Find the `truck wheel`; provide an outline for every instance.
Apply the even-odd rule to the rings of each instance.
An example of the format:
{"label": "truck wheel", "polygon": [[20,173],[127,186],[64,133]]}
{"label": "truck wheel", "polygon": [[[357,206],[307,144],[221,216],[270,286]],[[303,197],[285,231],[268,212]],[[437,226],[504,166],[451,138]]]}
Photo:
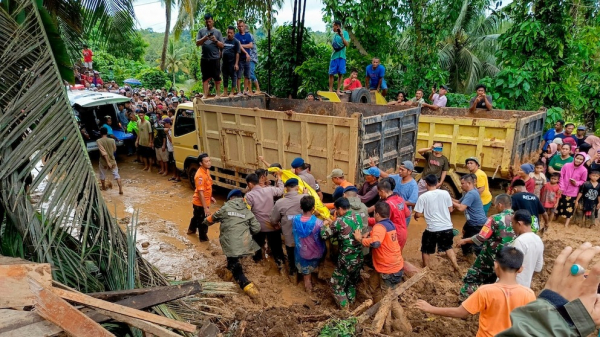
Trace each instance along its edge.
{"label": "truck wheel", "polygon": [[193,189],[191,190],[195,190],[195,183],[194,178],[196,173],[199,168],[199,165],[196,163],[190,163],[186,170],[186,173],[188,177],[188,181],[190,182],[190,187]]}
{"label": "truck wheel", "polygon": [[370,92],[368,89],[364,88],[360,88],[352,91],[350,101],[354,103],[371,103],[371,97]]}
{"label": "truck wheel", "polygon": [[457,195],[458,195],[457,191],[455,189],[452,185],[452,184],[446,181],[444,181],[441,186],[440,189],[447,191],[453,199],[458,199]]}

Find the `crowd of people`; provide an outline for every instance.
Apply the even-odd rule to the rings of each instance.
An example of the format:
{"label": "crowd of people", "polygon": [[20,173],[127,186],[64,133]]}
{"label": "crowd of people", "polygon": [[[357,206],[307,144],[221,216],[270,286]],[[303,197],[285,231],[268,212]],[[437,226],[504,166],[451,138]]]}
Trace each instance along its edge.
{"label": "crowd of people", "polygon": [[[345,310],[356,298],[356,292],[362,270],[371,271],[378,282],[369,281],[368,287],[376,301],[401,283],[405,272],[413,273],[420,270],[403,259],[403,252],[411,217],[425,220],[426,228],[421,237],[422,265],[429,266],[431,255],[437,253],[448,257],[450,267],[460,274],[454,247],[461,248],[463,256],[475,260],[463,276],[463,285],[460,290],[461,306],[454,308],[436,308],[421,300],[415,305],[422,310],[434,314],[457,317],[480,313],[479,335],[491,336],[511,328],[511,311],[535,301],[535,295],[530,288],[534,274],[540,272],[544,264],[544,244],[540,237],[547,230],[552,217],[566,218],[566,227],[578,206],[582,206],[585,221],[591,220],[594,225],[598,207],[600,151],[600,138],[583,133],[572,134],[574,124],[557,121],[555,128],[546,133],[541,147],[546,149],[538,162],[521,166],[506,192],[492,197],[485,172],[481,170],[478,158],[470,157],[464,162],[470,173],[461,176],[462,199],[453,199],[447,191],[440,188],[449,170],[448,160],[443,154],[443,142],[434,142],[432,147],[417,150],[426,161],[419,181],[413,179],[415,168],[413,161],[403,161],[394,174],[380,170],[374,161],[363,171],[364,183],[354,187],[341,169],[334,169],[328,177],[335,186],[331,203],[324,203],[318,183],[310,172],[310,165],[301,158],[295,158],[287,169],[276,163],[270,164],[260,157],[265,167],[246,177],[247,190],[231,190],[223,207],[212,214],[211,207],[213,203],[210,155],[202,154],[198,159],[201,167],[195,177],[194,212],[187,234],[199,233],[200,241],[208,241],[208,225],[221,222],[220,239],[230,275],[249,296],[257,299],[260,290],[245,276],[241,259],[250,255],[255,262],[262,261],[267,254],[272,256],[282,275],[287,275],[294,283],[301,275],[307,293],[313,290],[312,274],[321,268],[324,258],[331,258],[336,265],[330,284],[336,303]],[[451,214],[455,210],[463,212],[466,220],[460,239],[454,244],[454,237],[461,234],[452,223]],[[325,207],[331,211],[331,218],[321,217],[317,207]],[[576,145],[572,148],[565,139],[571,139]],[[487,97],[478,101],[486,105]]]}

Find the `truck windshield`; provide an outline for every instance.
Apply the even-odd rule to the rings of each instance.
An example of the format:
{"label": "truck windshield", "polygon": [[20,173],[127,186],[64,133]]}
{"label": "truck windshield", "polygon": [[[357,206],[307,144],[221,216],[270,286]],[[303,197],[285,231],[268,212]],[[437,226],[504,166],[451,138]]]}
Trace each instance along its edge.
{"label": "truck windshield", "polygon": [[177,110],[175,123],[174,130],[174,136],[181,136],[189,133],[195,131],[194,111],[186,109]]}

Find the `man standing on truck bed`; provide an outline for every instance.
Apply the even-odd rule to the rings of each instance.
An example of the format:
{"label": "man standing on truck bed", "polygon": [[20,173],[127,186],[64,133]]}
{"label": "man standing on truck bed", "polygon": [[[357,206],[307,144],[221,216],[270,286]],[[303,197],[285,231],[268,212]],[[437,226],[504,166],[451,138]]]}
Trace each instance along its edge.
{"label": "man standing on truck bed", "polygon": [[471,99],[470,104],[469,112],[474,113],[476,109],[485,109],[491,112],[492,108],[492,95],[486,95],[486,89],[485,85],[479,84],[476,87],[477,96]]}
{"label": "man standing on truck bed", "polygon": [[489,189],[489,184],[487,175],[480,168],[480,164],[477,158],[473,157],[470,157],[466,159],[465,163],[469,171],[477,177],[475,186],[480,195],[483,206],[485,216],[486,215],[491,205],[492,201],[492,197],[491,193]]}
{"label": "man standing on truck bed", "polygon": [[187,233],[189,235],[195,234],[197,229],[199,232],[199,238],[201,242],[206,242],[209,240],[207,234],[208,230],[208,226],[203,223],[204,219],[210,215],[209,206],[216,201],[212,196],[212,179],[209,171],[211,167],[211,160],[208,154],[203,153],[198,156],[198,162],[200,166],[194,177],[195,187],[195,192],[193,198],[193,213]]}
{"label": "man standing on truck bed", "polygon": [[208,13],[204,15],[206,27],[199,30],[197,34],[196,41],[196,46],[202,46],[201,67],[203,86],[203,90],[204,98],[208,98],[209,92],[209,80],[212,78],[215,82],[216,96],[220,95],[221,74],[220,59],[220,51],[224,46],[224,40],[221,32],[214,27],[214,22],[212,14]]}
{"label": "man standing on truck bed", "polygon": [[386,97],[388,87],[384,78],[385,74],[385,67],[380,64],[380,58],[373,58],[372,63],[366,67],[366,76],[365,83],[369,88],[371,90],[381,91],[382,96]]}
{"label": "man standing on truck bed", "polygon": [[346,73],[346,48],[349,44],[350,38],[347,31],[342,31],[341,27],[342,25],[340,20],[334,20],[333,27],[334,34],[332,42],[333,52],[330,59],[329,74],[329,92],[333,91],[334,76],[337,75],[338,79],[337,88],[337,94],[341,95],[340,89],[342,82],[343,75]]}
{"label": "man standing on truck bed", "polygon": [[435,175],[438,181],[436,188],[440,188],[446,177],[449,167],[449,160],[442,154],[443,148],[443,144],[438,141],[434,141],[432,147],[419,149],[418,153],[424,157],[425,161],[425,165],[418,184],[418,190],[419,196],[427,191],[428,189],[427,185],[424,179],[427,175],[431,174]]}

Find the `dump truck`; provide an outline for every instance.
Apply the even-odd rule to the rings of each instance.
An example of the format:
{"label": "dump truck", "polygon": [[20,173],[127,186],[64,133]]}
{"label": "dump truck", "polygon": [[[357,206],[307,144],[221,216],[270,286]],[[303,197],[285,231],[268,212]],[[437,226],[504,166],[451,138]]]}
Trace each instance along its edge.
{"label": "dump truck", "polygon": [[281,164],[284,169],[289,169],[293,158],[301,157],[312,166],[311,172],[317,180],[322,192],[331,194],[336,186],[325,177],[335,168],[343,169],[349,182],[356,183],[362,182],[362,169],[368,167],[370,157],[377,158],[381,169],[394,170],[403,160],[414,160],[420,107],[380,106],[356,103],[313,102],[303,100],[271,98],[263,95],[246,97],[205,99],[195,99],[194,104],[180,105],[177,110],[173,130],[174,155],[177,168],[186,173],[192,187],[194,174],[198,168],[197,155],[205,151],[211,157],[214,185],[229,188],[246,188],[245,176],[259,168],[264,168],[257,158],[262,155],[267,162]]}
{"label": "dump truck", "polygon": [[[450,170],[442,187],[450,192],[453,197],[462,192],[460,186],[460,176],[469,172],[465,164],[465,160],[470,157],[477,157],[480,161],[482,170],[487,174],[489,179],[511,179],[522,163],[531,162],[539,157],[539,145],[542,139],[546,114],[546,110],[542,108],[538,111],[492,110],[478,109],[472,113],[466,108],[441,108],[436,111],[423,107],[419,121],[417,141],[417,149],[431,147],[436,140],[444,143],[443,154],[449,159]],[[425,163],[423,156],[416,154],[417,166],[423,167]]]}

